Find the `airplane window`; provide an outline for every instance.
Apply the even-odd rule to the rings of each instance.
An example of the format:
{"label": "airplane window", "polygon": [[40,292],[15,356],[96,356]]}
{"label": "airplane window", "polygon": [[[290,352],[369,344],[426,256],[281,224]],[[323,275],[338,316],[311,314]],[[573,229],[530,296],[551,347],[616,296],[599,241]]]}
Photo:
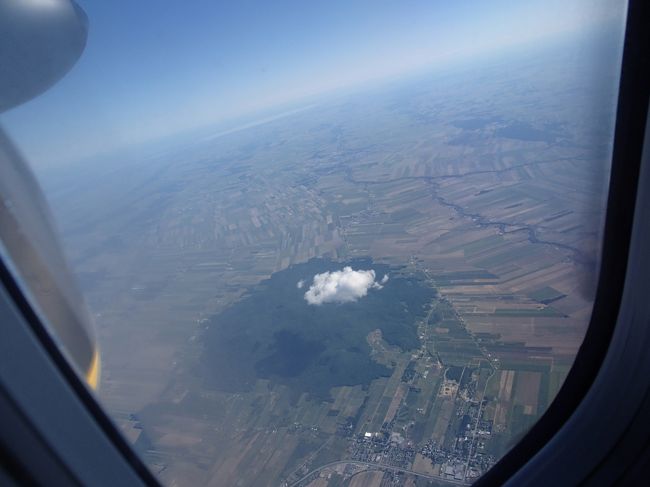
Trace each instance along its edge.
{"label": "airplane window", "polygon": [[596,284],[611,153],[626,5],[614,0],[350,2],[100,2],[77,0],[88,17],[88,43],[78,62],[60,82],[38,97],[1,115],[0,123],[32,167],[52,210],[67,260],[93,321],[102,364],[96,395],[135,450],[165,485],[403,486],[471,484],[512,448],[547,408],[566,377],[589,322]]}

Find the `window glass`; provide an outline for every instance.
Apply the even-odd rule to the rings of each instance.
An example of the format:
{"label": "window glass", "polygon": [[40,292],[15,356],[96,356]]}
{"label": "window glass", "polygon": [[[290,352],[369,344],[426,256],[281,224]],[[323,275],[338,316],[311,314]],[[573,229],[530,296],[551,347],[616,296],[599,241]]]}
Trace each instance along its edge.
{"label": "window glass", "polygon": [[307,2],[79,2],[90,20],[86,50],[72,72],[44,95],[1,116],[2,124],[35,171],[53,211],[69,264],[95,323],[102,367],[97,396],[123,433],[165,485],[220,485],[353,486],[465,484],[474,481],[517,443],[553,400],[570,368],[589,322],[595,291],[611,152],[626,4],[617,1]]}

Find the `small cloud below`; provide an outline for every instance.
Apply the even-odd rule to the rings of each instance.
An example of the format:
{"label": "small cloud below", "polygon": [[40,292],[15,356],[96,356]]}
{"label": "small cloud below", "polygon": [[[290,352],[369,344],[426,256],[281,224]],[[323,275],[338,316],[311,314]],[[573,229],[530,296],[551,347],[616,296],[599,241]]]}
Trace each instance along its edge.
{"label": "small cloud below", "polygon": [[[324,303],[340,303],[353,302],[367,295],[369,289],[382,289],[384,284],[388,281],[388,275],[384,275],[380,282],[375,280],[376,275],[374,270],[353,270],[350,266],[346,266],[340,271],[322,273],[314,275],[313,282],[304,295],[305,300],[312,305],[320,305]],[[296,286],[300,289],[306,284],[301,279]]]}
{"label": "small cloud below", "polygon": [[296,285],[298,289],[302,289],[304,287],[305,281],[302,279],[298,281],[297,285]]}

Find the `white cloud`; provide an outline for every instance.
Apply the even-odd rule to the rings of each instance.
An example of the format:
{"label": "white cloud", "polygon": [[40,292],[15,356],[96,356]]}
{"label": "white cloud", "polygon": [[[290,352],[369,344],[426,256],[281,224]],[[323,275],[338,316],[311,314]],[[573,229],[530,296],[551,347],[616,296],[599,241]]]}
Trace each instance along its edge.
{"label": "white cloud", "polygon": [[297,286],[298,289],[302,289],[305,283],[305,281],[301,279],[301,280],[298,281]]}
{"label": "white cloud", "polygon": [[381,284],[385,284],[389,279],[389,277],[386,273],[381,280],[380,282]]}
{"label": "white cloud", "polygon": [[312,284],[304,295],[305,300],[310,304],[315,305],[332,302],[342,303],[355,301],[367,295],[369,289],[383,289],[381,283],[384,283],[389,279],[386,274],[380,282],[375,281],[375,270],[353,270],[350,266],[345,266],[342,271],[328,272],[314,275]]}

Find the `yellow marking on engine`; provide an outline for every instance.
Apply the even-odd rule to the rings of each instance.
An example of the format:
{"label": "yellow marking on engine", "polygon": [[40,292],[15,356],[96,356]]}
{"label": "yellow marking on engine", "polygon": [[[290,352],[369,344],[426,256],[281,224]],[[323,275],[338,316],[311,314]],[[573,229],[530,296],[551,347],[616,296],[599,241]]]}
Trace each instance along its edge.
{"label": "yellow marking on engine", "polygon": [[95,348],[91,362],[90,366],[87,371],[86,376],[86,380],[89,386],[94,390],[96,390],[99,384],[101,363],[99,351],[97,348]]}

